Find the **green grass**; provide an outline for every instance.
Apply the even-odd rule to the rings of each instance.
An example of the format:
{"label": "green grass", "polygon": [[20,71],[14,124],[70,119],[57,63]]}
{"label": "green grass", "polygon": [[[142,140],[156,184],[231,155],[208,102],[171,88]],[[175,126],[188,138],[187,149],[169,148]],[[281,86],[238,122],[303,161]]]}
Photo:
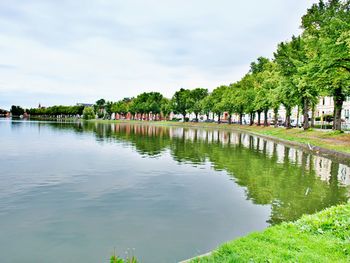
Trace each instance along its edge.
{"label": "green grass", "polygon": [[253,233],[245,237],[232,241],[221,246],[209,256],[191,260],[192,263],[199,262],[203,263],[216,262],[224,263],[239,262],[350,262],[350,204],[345,204],[327,209],[314,215],[305,216],[293,223],[283,223],[280,225],[271,227],[262,232],[257,233]]}
{"label": "green grass", "polygon": [[325,131],[311,130],[305,131],[302,129],[291,129],[287,130],[283,128],[264,127],[260,127],[252,126],[254,127],[244,126],[239,126],[239,129],[251,132],[258,134],[274,137],[293,142],[296,142],[321,147],[327,149],[334,150],[339,152],[350,153],[350,134],[346,134],[338,131]]}

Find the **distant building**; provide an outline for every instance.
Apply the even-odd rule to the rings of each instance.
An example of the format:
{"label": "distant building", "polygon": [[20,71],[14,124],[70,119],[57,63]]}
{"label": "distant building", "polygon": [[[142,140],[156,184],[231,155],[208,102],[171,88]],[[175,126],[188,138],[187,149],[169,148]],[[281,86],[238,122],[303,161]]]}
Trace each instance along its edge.
{"label": "distant building", "polygon": [[[332,97],[323,97],[321,98],[320,98],[319,102],[316,108],[316,116],[319,117],[326,115],[333,115],[334,105],[334,101]],[[344,102],[341,114],[342,121],[348,124],[350,124],[350,97],[348,96]]]}
{"label": "distant building", "polygon": [[9,111],[2,109],[0,109],[0,116],[3,117],[7,116],[11,113]]}
{"label": "distant building", "polygon": [[83,103],[76,103],[76,106],[82,106],[87,107],[91,107],[95,104]]}
{"label": "distant building", "polygon": [[45,109],[46,107],[41,105],[41,103],[39,101],[38,108],[39,109]]}

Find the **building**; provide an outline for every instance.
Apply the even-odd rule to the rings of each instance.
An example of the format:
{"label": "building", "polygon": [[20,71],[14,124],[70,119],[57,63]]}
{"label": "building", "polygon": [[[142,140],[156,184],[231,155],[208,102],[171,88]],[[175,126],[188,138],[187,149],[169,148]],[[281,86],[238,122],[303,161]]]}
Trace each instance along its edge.
{"label": "building", "polygon": [[91,107],[95,104],[83,103],[76,103],[76,106],[82,106],[87,107]]}
{"label": "building", "polygon": [[[332,97],[320,97],[319,102],[315,108],[314,115],[316,119],[315,124],[320,126],[332,123],[326,123],[324,116],[329,115],[333,115],[334,107],[334,102]],[[350,96],[348,96],[344,102],[341,117],[342,115],[342,123],[343,129],[350,129]],[[301,125],[303,122],[303,118],[302,109],[297,107],[293,107],[291,114],[291,122],[292,126],[297,126],[297,124]],[[278,119],[280,123],[284,123],[286,120],[286,111],[282,104],[278,111]],[[268,120],[267,118],[268,123],[274,122],[274,113],[272,109],[270,109],[267,114]],[[243,124],[247,124],[250,123],[250,114],[243,114]],[[231,119],[234,124],[239,122],[239,114],[233,114]],[[226,111],[221,118],[222,122],[227,122],[229,115]],[[182,115],[176,114],[171,114],[170,119],[175,118],[181,118],[182,120]],[[209,118],[217,121],[219,118],[211,113]],[[190,120],[195,119],[195,115],[192,113],[187,115]],[[206,115],[199,115],[199,120],[206,120]],[[264,121],[264,115],[265,114],[261,113],[261,119],[260,121],[262,125]],[[258,116],[255,113],[255,123],[257,123]],[[309,112],[310,119],[312,115],[311,109]]]}

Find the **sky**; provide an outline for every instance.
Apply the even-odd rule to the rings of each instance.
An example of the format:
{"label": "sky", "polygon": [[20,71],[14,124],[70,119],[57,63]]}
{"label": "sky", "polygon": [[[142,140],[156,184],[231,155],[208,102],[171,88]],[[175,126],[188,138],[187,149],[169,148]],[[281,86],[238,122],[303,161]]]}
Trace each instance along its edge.
{"label": "sky", "polygon": [[146,91],[157,91],[170,98],[177,89],[202,87],[211,90],[220,85],[227,85],[239,80],[249,69],[250,63],[260,56],[272,57],[278,43],[289,40],[293,34],[300,34],[301,17],[316,0],[251,0],[247,1],[227,0],[127,0],[73,0],[0,0],[0,108],[9,109],[11,105],[20,105],[26,108],[37,107],[40,102],[42,106],[59,105],[74,105],[78,103],[92,103],[101,98],[114,101],[127,97],[135,96]]}

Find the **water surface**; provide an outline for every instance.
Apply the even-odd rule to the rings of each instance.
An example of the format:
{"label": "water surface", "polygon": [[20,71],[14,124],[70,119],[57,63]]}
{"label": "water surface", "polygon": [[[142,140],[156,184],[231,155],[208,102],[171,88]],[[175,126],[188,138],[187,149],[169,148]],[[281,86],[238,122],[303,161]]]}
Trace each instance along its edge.
{"label": "water surface", "polygon": [[346,202],[349,196],[350,169],[347,165],[250,135],[233,131],[199,129],[126,124],[67,123],[15,121],[2,120],[0,124],[1,167],[0,174],[0,249],[1,262],[107,262],[114,250],[123,256],[126,251],[137,256],[143,262],[176,262],[212,250],[221,243],[280,222],[294,220],[306,213],[313,213],[332,205]]}

